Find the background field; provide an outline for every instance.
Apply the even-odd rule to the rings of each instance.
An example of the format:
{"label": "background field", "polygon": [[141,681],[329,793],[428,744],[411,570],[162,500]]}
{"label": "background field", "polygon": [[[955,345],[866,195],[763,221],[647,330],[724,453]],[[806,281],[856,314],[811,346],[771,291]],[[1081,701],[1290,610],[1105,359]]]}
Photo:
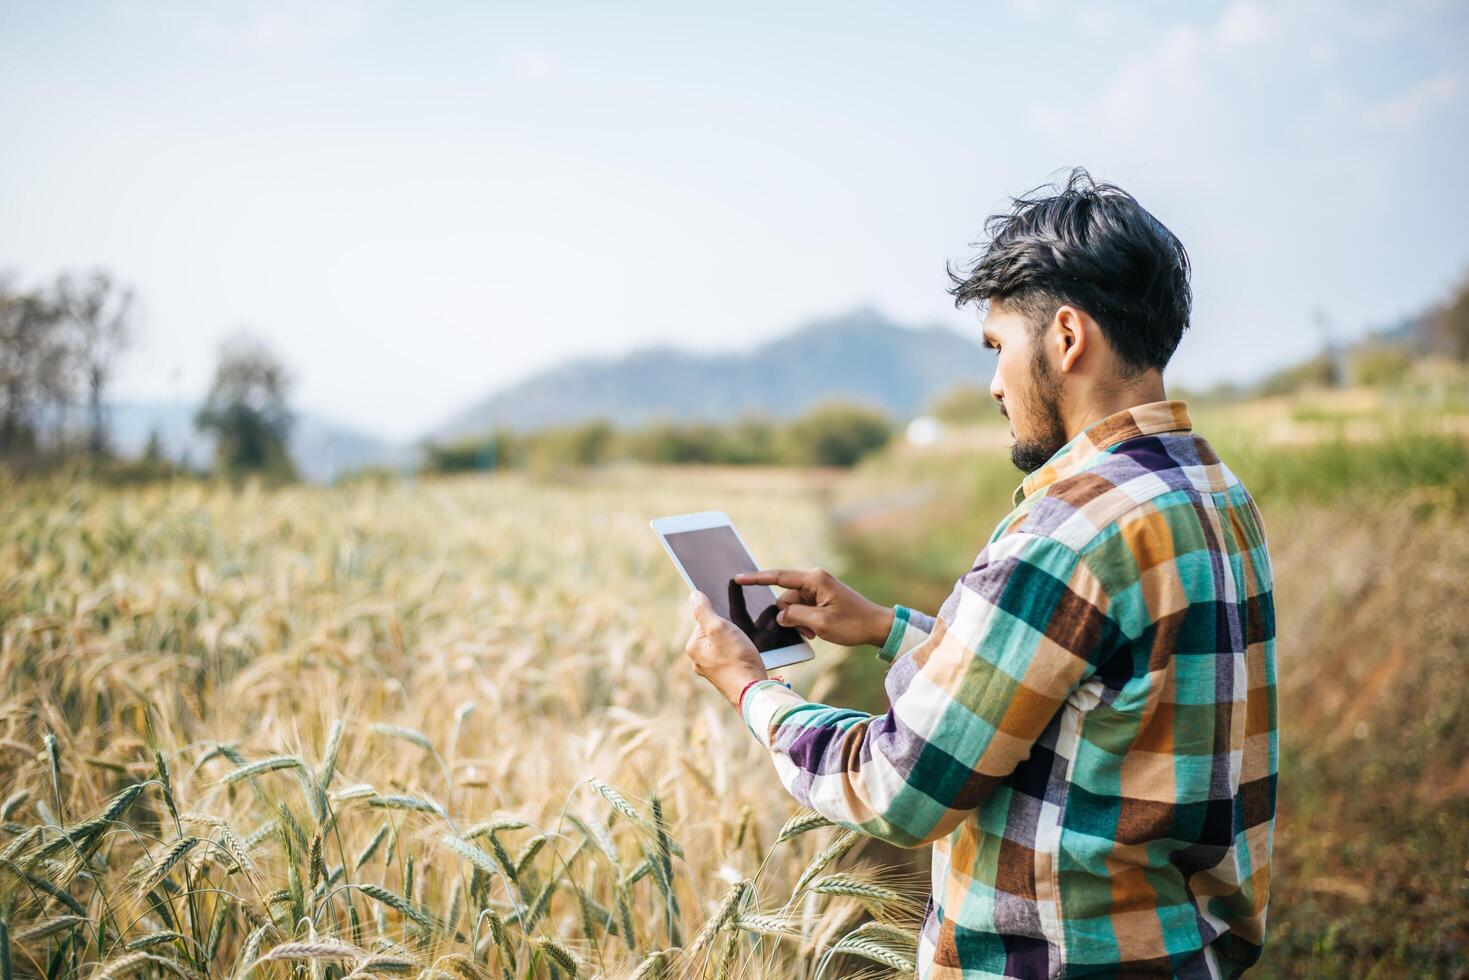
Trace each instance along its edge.
{"label": "background field", "polygon": [[[645,523],[651,515],[716,507],[730,511],[764,565],[827,565],[877,598],[934,610],[990,531],[1018,480],[992,430],[978,425],[924,450],[898,444],[851,470],[618,465],[555,472],[360,481],[331,488],[177,481],[126,489],[54,480],[5,486],[1,560],[0,881],[11,969],[18,975],[123,972],[234,977],[263,955],[255,976],[381,974],[508,976],[813,976],[836,940],[861,928],[825,975],[903,967],[926,887],[923,853],[872,849],[824,827],[775,843],[795,808],[736,715],[687,668],[685,592]],[[1278,588],[1282,771],[1271,916],[1261,976],[1456,976],[1469,969],[1469,729],[1466,702],[1469,450],[1456,404],[1438,397],[1386,406],[1378,394],[1340,394],[1195,410],[1197,424],[1255,492],[1267,522]],[[872,652],[824,645],[794,680],[807,695],[882,710],[881,672]],[[92,820],[112,800],[111,821]]]}

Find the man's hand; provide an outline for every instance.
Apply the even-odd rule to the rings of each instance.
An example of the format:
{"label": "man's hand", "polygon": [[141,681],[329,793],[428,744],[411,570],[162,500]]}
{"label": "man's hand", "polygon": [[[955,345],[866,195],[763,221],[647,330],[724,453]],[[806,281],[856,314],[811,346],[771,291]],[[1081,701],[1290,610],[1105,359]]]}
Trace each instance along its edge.
{"label": "man's hand", "polygon": [[773,604],[766,607],[757,620],[751,621],[744,594],[744,587],[731,578],[728,584],[729,619],[751,639],[758,651],[777,649],[799,643],[802,638],[795,628],[777,623],[778,607]]}
{"label": "man's hand", "polygon": [[806,639],[815,636],[846,647],[867,644],[880,646],[885,642],[892,627],[894,610],[871,601],[819,567],[807,570],[778,569],[736,574],[733,580],[742,585],[777,585],[787,590],[777,598],[778,624],[795,627]]}
{"label": "man's hand", "polygon": [[684,651],[694,665],[696,672],[710,682],[731,704],[738,705],[740,693],[750,681],[765,679],[768,673],[752,641],[732,622],[718,615],[702,592],[694,591],[689,595],[695,626]]}

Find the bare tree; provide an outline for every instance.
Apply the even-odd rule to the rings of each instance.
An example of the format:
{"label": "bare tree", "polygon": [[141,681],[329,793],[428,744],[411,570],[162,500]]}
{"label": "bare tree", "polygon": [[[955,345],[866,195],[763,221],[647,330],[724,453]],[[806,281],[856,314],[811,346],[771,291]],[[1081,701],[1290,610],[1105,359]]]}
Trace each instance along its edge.
{"label": "bare tree", "polygon": [[49,407],[53,420],[64,414],[64,406],[70,399],[67,347],[60,328],[61,316],[52,302],[42,294],[18,290],[9,277],[0,278],[0,456],[11,458],[35,454],[41,447],[41,428]]}
{"label": "bare tree", "polygon": [[57,280],[55,305],[64,317],[72,338],[73,366],[80,375],[86,392],[88,416],[88,451],[97,456],[105,454],[108,447],[104,394],[112,378],[116,360],[131,340],[134,293],[131,288],[118,285],[105,270],[96,269],[82,276],[64,274]]}

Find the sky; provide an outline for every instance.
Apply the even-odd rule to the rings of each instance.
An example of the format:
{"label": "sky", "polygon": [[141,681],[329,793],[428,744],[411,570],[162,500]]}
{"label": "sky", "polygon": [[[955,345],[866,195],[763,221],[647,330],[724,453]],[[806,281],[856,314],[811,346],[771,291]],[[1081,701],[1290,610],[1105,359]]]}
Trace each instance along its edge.
{"label": "sky", "polygon": [[912,325],[941,323],[978,337],[980,315],[946,295],[945,263],[970,257],[986,216],[1076,164],[1127,189],[1183,240],[1194,266],[1195,316],[1166,377],[1188,385],[1253,377],[1319,349],[1325,331],[1346,339],[1440,301],[1469,269],[1469,4],[1444,0],[1169,3],[1039,0],[978,3],[427,3],[404,0],[0,0],[0,270],[36,286],[64,270],[103,266],[138,291],[137,340],[118,370],[120,398],[197,398],[207,388],[221,340],[245,329],[268,342],[294,371],[296,406],[389,438],[413,438],[494,388],[571,357],[608,356],[651,344],[726,351],[865,304]]}

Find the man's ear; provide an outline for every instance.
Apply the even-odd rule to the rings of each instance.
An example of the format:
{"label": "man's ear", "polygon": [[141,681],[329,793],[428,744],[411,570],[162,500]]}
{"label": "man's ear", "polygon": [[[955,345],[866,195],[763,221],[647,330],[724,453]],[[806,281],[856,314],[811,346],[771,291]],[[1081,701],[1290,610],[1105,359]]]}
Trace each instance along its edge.
{"label": "man's ear", "polygon": [[1084,352],[1090,339],[1090,331],[1092,323],[1087,316],[1075,307],[1068,305],[1061,305],[1057,310],[1053,324],[1054,328],[1052,341],[1055,346],[1059,369],[1063,372],[1073,370]]}

